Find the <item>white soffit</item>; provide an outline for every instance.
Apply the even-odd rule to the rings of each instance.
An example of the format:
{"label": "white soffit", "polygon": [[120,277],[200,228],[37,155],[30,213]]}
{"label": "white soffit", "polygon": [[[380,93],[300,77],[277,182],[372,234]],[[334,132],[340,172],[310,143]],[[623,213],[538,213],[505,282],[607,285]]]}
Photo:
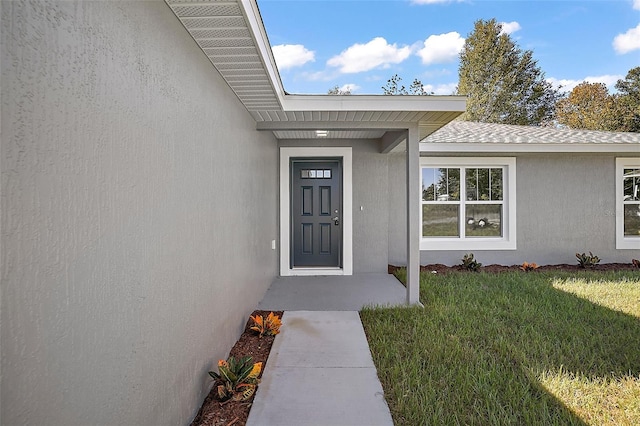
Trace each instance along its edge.
{"label": "white soffit", "polygon": [[[259,14],[254,13],[255,2],[235,0],[165,0],[165,1],[228,84],[249,111],[281,110],[281,106],[273,84],[273,77],[278,78],[272,61],[268,64],[263,61],[263,57],[271,58],[271,52],[261,51],[260,44],[254,37],[255,31],[264,31],[262,22],[252,22],[259,18]],[[250,13],[244,13],[248,6]]]}
{"label": "white soffit", "polygon": [[[360,95],[339,96],[329,95],[293,95],[285,94],[261,17],[255,0],[164,0],[256,121],[259,129],[272,130],[277,137],[288,138],[296,132],[302,134],[334,124],[334,137],[369,138],[374,133],[379,134],[381,129],[394,130],[411,123],[419,125],[419,138],[423,139],[464,112],[467,98],[458,96],[406,96]],[[349,122],[355,126],[350,132],[344,131],[350,126]]]}

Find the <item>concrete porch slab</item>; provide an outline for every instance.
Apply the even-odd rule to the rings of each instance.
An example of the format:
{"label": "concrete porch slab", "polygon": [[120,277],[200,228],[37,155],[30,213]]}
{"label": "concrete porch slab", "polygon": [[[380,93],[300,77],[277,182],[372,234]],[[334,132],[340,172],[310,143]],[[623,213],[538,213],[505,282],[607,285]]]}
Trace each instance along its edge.
{"label": "concrete porch slab", "polygon": [[406,305],[407,290],[393,275],[368,273],[346,276],[278,277],[271,285],[256,309],[267,310],[283,310],[287,311],[298,310],[321,311],[358,311],[367,306],[393,306]]}

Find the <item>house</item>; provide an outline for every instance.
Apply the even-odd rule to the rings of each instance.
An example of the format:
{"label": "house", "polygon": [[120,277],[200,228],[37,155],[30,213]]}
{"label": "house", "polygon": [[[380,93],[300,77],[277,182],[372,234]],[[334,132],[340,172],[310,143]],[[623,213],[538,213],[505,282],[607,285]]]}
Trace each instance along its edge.
{"label": "house", "polygon": [[640,167],[639,136],[451,122],[465,110],[465,97],[315,96],[284,93],[255,0],[202,1],[50,2],[26,1],[0,2],[2,20],[1,273],[1,423],[7,424],[172,424],[189,422],[212,385],[206,373],[217,359],[225,357],[248,317],[277,275],[344,275],[386,271],[388,264],[408,265],[407,303],[417,303],[419,263],[456,263],[470,250],[484,263],[571,262],[574,251],[592,251],[608,262],[640,257],[636,223],[632,217],[637,209],[635,174]]}
{"label": "house", "polygon": [[[423,193],[421,200],[421,263],[459,264],[464,254],[471,252],[484,264],[520,265],[525,261],[546,264],[576,263],[575,252],[592,252],[608,263],[630,263],[633,258],[640,259],[640,178],[640,134],[607,132],[467,122],[456,120],[430,135],[420,143],[421,184]],[[401,263],[403,258],[402,245],[389,242],[395,246],[389,261]],[[398,208],[393,214],[402,217]]]}
{"label": "house", "polygon": [[[458,116],[465,109],[464,97],[307,96],[284,93],[255,0],[201,1],[50,2],[26,1],[1,2],[2,184],[1,390],[2,424],[177,424],[192,419],[211,386],[207,373],[219,358],[224,358],[272,281],[279,275],[385,273],[392,258],[409,265],[408,303],[418,302],[420,141]],[[403,217],[389,214],[397,206]],[[404,256],[394,254],[401,244]]]}

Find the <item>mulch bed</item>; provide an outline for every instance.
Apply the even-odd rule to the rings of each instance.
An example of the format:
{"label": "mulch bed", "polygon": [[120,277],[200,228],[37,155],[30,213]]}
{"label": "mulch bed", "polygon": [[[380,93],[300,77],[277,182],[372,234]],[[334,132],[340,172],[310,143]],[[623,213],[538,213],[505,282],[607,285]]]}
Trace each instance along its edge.
{"label": "mulch bed", "polygon": [[[456,272],[470,272],[461,265],[449,266],[441,264],[431,264],[421,266],[421,272],[435,272],[440,274],[444,274]],[[599,264],[594,268],[587,269],[591,271],[616,271],[623,270],[636,271],[640,270],[639,268],[631,263],[606,263],[604,264]],[[577,264],[573,265],[567,264],[559,264],[555,265],[542,265],[532,272],[539,271],[585,271]],[[483,265],[479,271],[490,273],[496,273],[512,271],[521,271],[520,265],[503,266],[505,265],[490,264],[492,265]],[[388,272],[391,274],[402,267],[388,265]]]}
{"label": "mulch bed", "polygon": [[[213,388],[203,403],[198,413],[192,422],[190,426],[241,426],[246,424],[249,413],[255,394],[246,401],[230,401],[221,402],[218,398],[217,394]],[[264,336],[260,338],[257,333],[251,330],[252,322],[249,318],[243,333],[231,350],[229,355],[238,358],[245,356],[251,356],[254,363],[258,362],[262,362],[262,372],[264,372],[269,354],[275,338],[275,336]],[[259,315],[266,317],[271,311],[266,311],[256,310],[251,314],[252,316]],[[277,315],[282,318],[283,311],[272,311]]]}

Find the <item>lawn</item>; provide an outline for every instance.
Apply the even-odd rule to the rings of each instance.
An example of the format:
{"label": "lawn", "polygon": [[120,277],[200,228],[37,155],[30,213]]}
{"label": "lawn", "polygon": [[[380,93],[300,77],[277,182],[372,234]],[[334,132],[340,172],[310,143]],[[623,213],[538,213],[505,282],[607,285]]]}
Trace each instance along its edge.
{"label": "lawn", "polygon": [[640,272],[584,273],[536,272],[479,273],[425,274],[421,276],[420,299],[426,307],[371,309],[362,310],[361,315],[374,360],[396,425],[458,424],[473,425],[546,425],[551,424],[640,425]]}

